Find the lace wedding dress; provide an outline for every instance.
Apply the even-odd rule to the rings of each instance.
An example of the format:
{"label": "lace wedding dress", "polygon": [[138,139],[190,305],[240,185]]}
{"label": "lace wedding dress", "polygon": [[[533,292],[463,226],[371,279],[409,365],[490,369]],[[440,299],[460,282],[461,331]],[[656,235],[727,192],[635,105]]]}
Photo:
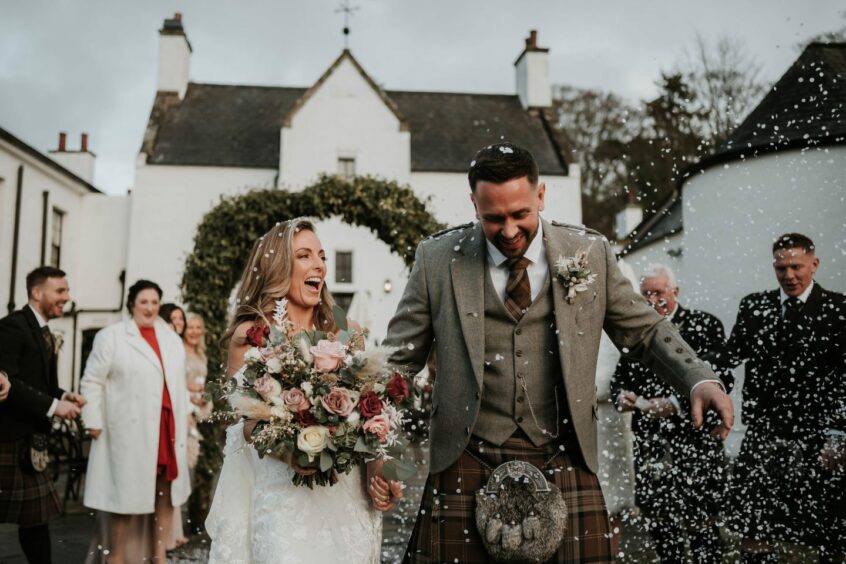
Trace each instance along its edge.
{"label": "lace wedding dress", "polygon": [[313,490],[292,484],[293,470],[286,464],[270,457],[260,459],[242,437],[243,422],[228,428],[224,453],[225,459],[206,526],[211,540],[209,564],[252,563],[258,564],[379,563],[382,525],[381,514],[372,508],[364,486],[364,468],[360,466],[331,487],[316,486]]}

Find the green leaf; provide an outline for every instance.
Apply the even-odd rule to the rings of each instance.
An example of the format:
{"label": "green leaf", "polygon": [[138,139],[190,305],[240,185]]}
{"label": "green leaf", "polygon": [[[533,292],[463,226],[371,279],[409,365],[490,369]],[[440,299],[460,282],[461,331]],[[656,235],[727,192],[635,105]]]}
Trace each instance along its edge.
{"label": "green leaf", "polygon": [[366,442],[364,438],[360,436],[357,441],[354,448],[354,452],[360,452],[364,453],[375,454],[373,450]]}
{"label": "green leaf", "polygon": [[338,328],[343,331],[348,331],[348,321],[346,316],[346,312],[339,306],[335,304],[332,309],[332,311],[335,323]]}
{"label": "green leaf", "polygon": [[340,342],[345,344],[349,342],[350,338],[350,334],[345,330],[341,330],[338,335],[338,339]]}
{"label": "green leaf", "polygon": [[331,455],[327,450],[322,450],[320,457],[319,467],[321,472],[325,472],[332,468],[333,464],[333,459]]}
{"label": "green leaf", "polygon": [[400,459],[395,458],[385,462],[383,469],[383,474],[386,480],[394,480],[405,481],[416,475],[416,468],[413,463]]}

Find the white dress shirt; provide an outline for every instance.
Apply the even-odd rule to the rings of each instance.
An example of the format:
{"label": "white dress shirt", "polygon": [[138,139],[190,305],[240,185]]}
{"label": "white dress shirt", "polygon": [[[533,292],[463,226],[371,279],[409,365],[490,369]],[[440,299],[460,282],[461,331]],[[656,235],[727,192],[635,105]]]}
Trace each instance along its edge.
{"label": "white dress shirt", "polygon": [[[532,302],[536,298],[543,286],[549,270],[543,239],[543,229],[542,224],[539,220],[538,230],[523,256],[530,261],[526,273],[529,278]],[[507,264],[508,258],[492,243],[486,239],[488,255],[488,268],[494,288],[504,304],[506,297],[506,291],[507,283],[510,272]]]}
{"label": "white dress shirt", "polygon": [[[797,297],[799,301],[805,304],[812,290],[814,285],[813,279],[805,290],[801,295]],[[787,307],[785,303],[790,297],[780,288],[779,290],[782,315],[783,317],[786,313]]]}
{"label": "white dress shirt", "polygon": [[[29,304],[26,306],[29,307],[36,319],[39,324],[39,328],[43,329],[46,326],[48,326],[47,321],[42,317],[38,311]],[[48,411],[46,415],[48,418],[53,416],[59,401],[54,398]]]}

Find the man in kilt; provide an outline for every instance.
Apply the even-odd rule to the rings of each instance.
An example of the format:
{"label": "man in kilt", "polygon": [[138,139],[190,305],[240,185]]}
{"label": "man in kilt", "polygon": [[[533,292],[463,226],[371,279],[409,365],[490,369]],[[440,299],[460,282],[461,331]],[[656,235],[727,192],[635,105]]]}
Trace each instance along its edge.
{"label": "man in kilt", "polygon": [[[669,321],[657,314],[633,289],[619,269],[608,241],[590,229],[541,220],[539,214],[544,208],[545,186],[538,182],[538,166],[529,152],[511,143],[500,143],[480,150],[469,170],[470,195],[479,221],[436,234],[419,245],[410,278],[388,330],[387,344],[397,348],[391,360],[419,372],[434,349],[437,365],[430,424],[430,474],[406,556],[409,562],[488,562],[492,560],[475,525],[476,492],[485,485],[493,469],[506,461],[521,460],[540,468],[548,482],[560,488],[568,513],[562,541],[550,562],[609,562],[613,559],[607,513],[597,477],[595,372],[601,332],[604,328],[619,348],[657,370],[683,397],[692,392],[692,417],[701,425],[704,409],[715,408],[726,423],[719,433],[725,435],[733,420],[731,403],[712,371],[697,357]],[[547,540],[563,527],[550,520],[529,533],[521,524],[509,529],[508,538]],[[505,545],[506,532],[490,541]]]}
{"label": "man in kilt", "polygon": [[745,376],[742,389],[742,416],[747,428],[731,481],[728,525],[743,536],[743,562],[778,562],[774,542],[796,543],[819,548],[821,562],[846,562],[843,481],[846,427],[843,415],[846,382],[846,296],[824,289],[813,279],[819,263],[812,240],[799,233],[787,233],[773,243],[773,265],[780,289],[748,295],[741,300],[737,317],[725,352],[714,356],[714,363],[731,368],[745,362]]}
{"label": "man in kilt", "polygon": [[[709,412],[704,430],[693,428],[685,418],[691,407],[686,398],[680,396],[643,364],[630,359],[621,359],[611,381],[611,396],[621,411],[633,411],[632,426],[635,437],[635,490],[637,506],[646,516],[650,533],[662,563],[686,562],[685,538],[689,538],[693,562],[700,564],[719,564],[722,560],[722,544],[716,522],[717,513],[723,509],[723,496],[727,480],[726,460],[722,444],[707,432],[718,423]],[[668,318],[678,329],[682,337],[699,355],[724,348],[725,334],[721,320],[709,313],[682,307],[678,300],[680,289],[674,272],[666,265],[651,265],[645,270],[640,283],[641,293],[658,313]],[[733,383],[730,369],[718,373],[727,388]]]}
{"label": "man in kilt", "polygon": [[61,513],[60,502],[47,471],[40,472],[26,468],[25,459],[29,454],[32,436],[50,433],[50,418],[54,416],[71,419],[77,417],[85,401],[81,395],[62,390],[58,385],[55,339],[46,323],[50,319],[61,317],[65,304],[70,300],[68,285],[64,271],[50,267],[39,267],[26,276],[29,304],[0,320],[0,370],[9,380],[8,396],[0,404],[0,522],[17,524],[20,545],[29,563],[45,564],[51,562],[51,545],[47,522]]}

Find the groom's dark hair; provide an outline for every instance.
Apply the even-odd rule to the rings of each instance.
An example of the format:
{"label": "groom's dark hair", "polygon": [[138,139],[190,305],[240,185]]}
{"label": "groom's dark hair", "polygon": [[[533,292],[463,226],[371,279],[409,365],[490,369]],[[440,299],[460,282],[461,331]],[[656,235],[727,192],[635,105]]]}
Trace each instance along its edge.
{"label": "groom's dark hair", "polygon": [[786,250],[798,248],[802,248],[807,254],[815,254],[815,246],[812,240],[808,237],[802,234],[796,233],[787,233],[777,238],[773,244],[772,249],[773,254],[779,250]]}
{"label": "groom's dark hair", "polygon": [[471,191],[475,191],[478,180],[500,184],[516,178],[526,177],[532,185],[537,185],[539,175],[538,166],[534,158],[530,152],[514,144],[505,142],[488,146],[478,151],[470,167],[468,178]]}

